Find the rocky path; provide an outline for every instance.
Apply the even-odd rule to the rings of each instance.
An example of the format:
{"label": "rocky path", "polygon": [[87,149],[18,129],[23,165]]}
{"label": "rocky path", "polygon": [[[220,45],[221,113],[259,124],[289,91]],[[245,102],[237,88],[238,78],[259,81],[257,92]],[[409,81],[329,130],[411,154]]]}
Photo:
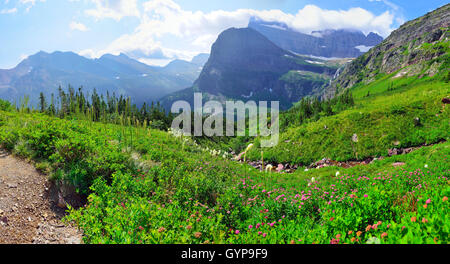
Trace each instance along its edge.
{"label": "rocky path", "polygon": [[50,200],[51,187],[45,175],[40,174],[33,166],[26,162],[16,158],[4,151],[0,150],[0,244],[78,244],[82,242],[81,233],[74,227],[68,226],[62,223],[61,219],[64,215],[64,209],[57,207],[55,203]]}

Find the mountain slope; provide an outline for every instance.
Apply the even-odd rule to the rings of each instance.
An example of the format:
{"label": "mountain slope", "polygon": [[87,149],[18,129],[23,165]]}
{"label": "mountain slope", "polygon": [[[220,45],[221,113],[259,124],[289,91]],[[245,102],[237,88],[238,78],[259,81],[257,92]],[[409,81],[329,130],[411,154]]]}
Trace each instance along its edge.
{"label": "mountain slope", "polygon": [[192,102],[193,92],[203,92],[207,98],[223,101],[229,98],[247,101],[252,100],[280,101],[280,106],[286,109],[303,97],[319,93],[324,85],[328,83],[337,70],[337,62],[324,61],[300,56],[280,48],[256,31],[249,28],[232,28],[221,33],[212,47],[210,56],[194,86],[166,97],[162,100],[165,107],[169,108],[172,102],[182,99]]}
{"label": "mountain slope", "polygon": [[339,77],[333,82],[331,87],[328,92],[328,96],[331,96],[353,86],[358,83],[367,84],[373,81],[378,77],[384,74],[388,74],[402,69],[398,76],[433,76],[439,71],[449,67],[448,59],[448,40],[450,33],[448,28],[450,24],[450,3],[440,8],[421,17],[406,23],[396,30],[385,40],[380,44],[345,67]]}
{"label": "mountain slope", "polygon": [[[31,104],[36,104],[40,92],[44,92],[45,96],[50,96],[53,92],[56,96],[58,86],[67,87],[69,84],[74,87],[82,87],[92,92],[94,88],[100,93],[108,92],[130,96],[133,102],[139,104],[150,101],[155,101],[168,94],[190,86],[198,76],[202,61],[204,61],[205,55],[200,56],[194,62],[176,61],[164,67],[156,67],[147,65],[130,58],[124,54],[116,56],[107,54],[98,59],[88,59],[71,52],[55,52],[50,54],[45,52],[40,52],[22,61],[14,69],[0,70],[0,98],[18,102],[25,95],[30,96]],[[181,63],[178,67],[172,68],[175,63]]]}
{"label": "mountain slope", "polygon": [[300,54],[324,57],[349,58],[354,58],[360,56],[370,48],[382,42],[383,38],[375,33],[369,33],[366,37],[361,31],[353,30],[335,30],[315,31],[310,35],[298,32],[291,29],[286,25],[278,22],[268,22],[252,18],[249,23],[248,27],[256,30],[280,47],[287,50]]}
{"label": "mountain slope", "polygon": [[[339,87],[338,94],[345,90],[353,94],[355,105],[345,110],[333,108],[334,115],[323,117],[321,112],[318,120],[314,119],[305,120],[301,125],[290,126],[302,112],[296,109],[288,116],[281,114],[288,121],[282,129],[279,143],[276,147],[264,150],[264,160],[268,162],[285,163],[308,166],[312,163],[325,158],[337,161],[362,160],[393,155],[399,152],[409,152],[412,148],[450,140],[450,108],[446,103],[450,95],[450,73],[449,4],[422,17],[407,23],[397,30],[382,43],[347,66],[333,83],[334,87]],[[262,149],[256,148],[246,156],[259,161]],[[259,138],[254,143],[258,146]]]}

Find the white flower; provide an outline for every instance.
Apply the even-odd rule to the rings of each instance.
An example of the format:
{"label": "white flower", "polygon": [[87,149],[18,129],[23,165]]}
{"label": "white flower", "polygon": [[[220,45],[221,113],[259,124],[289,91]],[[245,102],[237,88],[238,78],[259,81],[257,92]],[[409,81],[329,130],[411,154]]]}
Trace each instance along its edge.
{"label": "white flower", "polygon": [[245,150],[244,152],[248,152],[249,150],[253,148],[254,145],[253,144],[249,144]]}
{"label": "white flower", "polygon": [[306,172],[310,170],[308,169],[307,167],[304,171]]}
{"label": "white flower", "polygon": [[426,165],[423,167],[428,168],[428,164],[424,164]]}
{"label": "white flower", "polygon": [[336,178],[340,173],[338,170],[336,173]]}
{"label": "white flower", "polygon": [[270,164],[268,164],[265,169],[266,173],[268,171],[272,171],[273,170],[273,166]]}
{"label": "white flower", "polygon": [[312,177],[311,180],[312,183],[316,182],[315,181],[315,177]]}

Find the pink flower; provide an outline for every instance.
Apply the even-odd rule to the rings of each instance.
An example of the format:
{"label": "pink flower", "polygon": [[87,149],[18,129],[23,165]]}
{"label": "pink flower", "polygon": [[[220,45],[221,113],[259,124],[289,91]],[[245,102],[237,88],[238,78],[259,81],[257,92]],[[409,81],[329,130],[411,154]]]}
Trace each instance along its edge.
{"label": "pink flower", "polygon": [[366,194],[365,193],[364,198],[367,198],[369,196]]}
{"label": "pink flower", "polygon": [[264,239],[267,235],[265,232],[263,235]]}
{"label": "pink flower", "polygon": [[254,227],[251,225],[249,225],[249,229],[252,229]]}
{"label": "pink flower", "polygon": [[431,203],[431,199],[428,199],[426,202],[426,204],[430,204]]}
{"label": "pink flower", "polygon": [[240,232],[241,231],[237,230],[236,229],[235,234],[239,234]]}

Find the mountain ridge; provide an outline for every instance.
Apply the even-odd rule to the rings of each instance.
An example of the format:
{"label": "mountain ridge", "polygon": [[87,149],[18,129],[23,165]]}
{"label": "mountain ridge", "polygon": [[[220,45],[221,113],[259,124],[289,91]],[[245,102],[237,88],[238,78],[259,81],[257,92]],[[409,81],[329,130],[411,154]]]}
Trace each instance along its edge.
{"label": "mountain ridge", "polygon": [[192,85],[199,73],[199,68],[207,55],[201,54],[193,58],[192,62],[182,61],[181,67],[177,67],[177,73],[173,72],[171,63],[163,67],[151,66],[133,59],[122,53],[118,55],[106,54],[96,59],[87,58],[70,51],[66,52],[58,51],[50,53],[41,51],[26,58],[15,67],[11,69],[0,70],[0,98],[11,100],[16,100],[26,95],[30,96],[30,103],[36,104],[40,91],[47,95],[56,94],[59,86],[65,87],[69,85],[77,87],[82,86],[90,91],[95,89],[102,94],[108,92],[130,96],[137,105],[144,102],[155,101],[166,95]]}
{"label": "mountain ridge", "polygon": [[287,25],[279,22],[269,22],[255,18],[251,18],[248,27],[255,29],[277,45],[282,48],[299,54],[325,57],[348,58],[354,58],[361,55],[365,52],[358,48],[359,46],[372,47],[383,41],[382,37],[375,33],[371,32],[366,36],[363,32],[355,29],[339,29],[337,30],[331,29],[319,31],[313,31],[309,34],[302,33],[289,28]]}

